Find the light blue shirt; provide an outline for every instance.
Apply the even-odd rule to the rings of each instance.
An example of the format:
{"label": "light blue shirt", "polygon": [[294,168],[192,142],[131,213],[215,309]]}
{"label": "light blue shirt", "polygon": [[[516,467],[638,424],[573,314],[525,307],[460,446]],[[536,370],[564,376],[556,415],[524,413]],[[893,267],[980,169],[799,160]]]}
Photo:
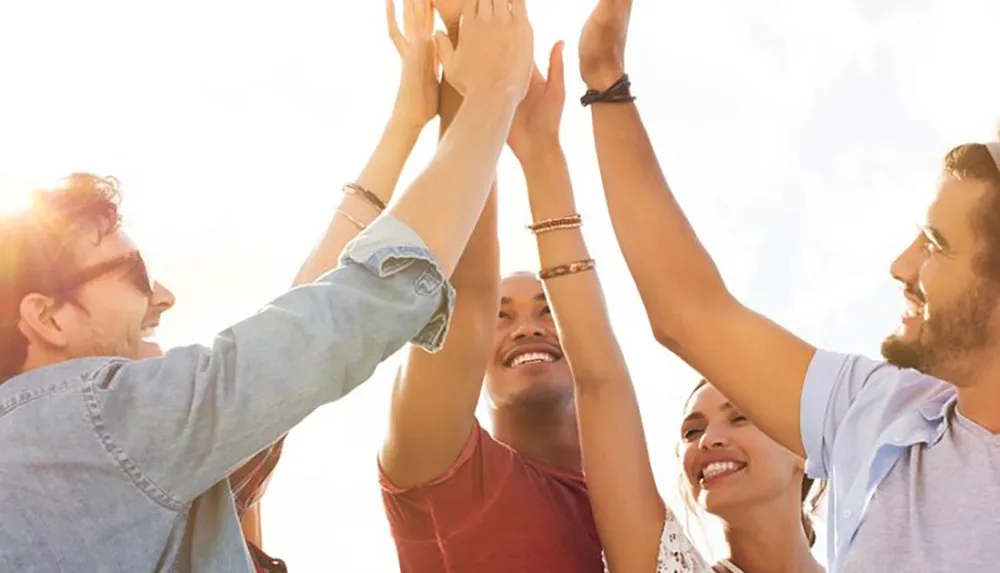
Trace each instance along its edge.
{"label": "light blue shirt", "polygon": [[861,525],[875,491],[908,448],[922,444],[933,445],[939,441],[947,428],[947,413],[956,396],[956,389],[947,383],[912,370],[903,370],[864,357],[817,351],[809,367],[803,390],[801,408],[801,433],[807,456],[806,471],[812,478],[829,480],[828,507],[828,568],[831,573],[839,571]]}
{"label": "light blue shirt", "polygon": [[192,346],[170,350],[163,358],[135,361],[112,358],[84,358],[25,373],[0,385],[0,572],[252,572],[227,476],[251,456],[277,440],[319,406],[341,398],[370,377],[376,366],[409,341],[435,352],[443,342],[453,306],[454,292],[419,237],[402,222],[384,215],[346,249],[342,266],[309,285],[290,290],[253,316],[219,334],[210,347]]}

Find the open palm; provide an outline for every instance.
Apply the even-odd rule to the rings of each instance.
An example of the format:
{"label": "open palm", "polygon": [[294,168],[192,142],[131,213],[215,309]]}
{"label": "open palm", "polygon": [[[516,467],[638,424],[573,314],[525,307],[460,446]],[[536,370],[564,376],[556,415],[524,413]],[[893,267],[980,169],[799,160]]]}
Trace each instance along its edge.
{"label": "open palm", "polygon": [[531,152],[535,145],[557,142],[566,98],[563,59],[564,43],[558,42],[551,51],[547,77],[543,77],[537,67],[533,69],[527,94],[517,109],[508,138],[508,143],[516,156],[522,157]]}
{"label": "open palm", "polygon": [[389,35],[402,61],[402,72],[395,112],[398,119],[410,122],[422,127],[437,115],[439,94],[438,65],[433,37],[434,23],[431,0],[403,0],[403,30],[401,31],[397,22],[393,0],[386,0],[386,6]]}

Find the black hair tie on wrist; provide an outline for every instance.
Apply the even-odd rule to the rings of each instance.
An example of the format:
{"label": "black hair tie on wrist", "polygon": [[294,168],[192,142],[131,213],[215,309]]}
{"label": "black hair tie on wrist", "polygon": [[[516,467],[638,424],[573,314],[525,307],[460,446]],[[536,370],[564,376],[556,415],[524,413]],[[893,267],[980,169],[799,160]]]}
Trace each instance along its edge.
{"label": "black hair tie on wrist", "polygon": [[632,96],[630,91],[631,83],[627,74],[624,74],[621,78],[606,90],[600,91],[591,89],[587,91],[581,99],[581,104],[586,107],[594,103],[629,103],[635,101],[636,97]]}

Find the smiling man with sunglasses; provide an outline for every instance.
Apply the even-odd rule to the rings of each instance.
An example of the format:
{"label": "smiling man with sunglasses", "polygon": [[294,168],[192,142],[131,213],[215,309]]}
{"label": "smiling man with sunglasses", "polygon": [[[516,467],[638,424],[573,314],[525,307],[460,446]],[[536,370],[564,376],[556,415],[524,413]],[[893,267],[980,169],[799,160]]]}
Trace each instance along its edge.
{"label": "smiling man with sunglasses", "polygon": [[[340,257],[340,266],[281,296],[253,316],[220,333],[209,347],[193,346],[169,350],[163,356],[142,338],[173,303],[172,295],[149,279],[134,246],[119,229],[116,184],[87,174],[70,177],[59,188],[39,195],[27,214],[0,222],[0,469],[0,572],[96,571],[252,572],[229,476],[256,453],[268,447],[320,405],[342,397],[370,377],[375,367],[410,340],[431,352],[441,348],[453,308],[454,292],[448,281],[483,210],[516,108],[525,95],[532,64],[533,37],[523,0],[467,0],[464,26],[475,27],[459,48],[438,45],[447,74],[466,89],[464,102],[432,161],[403,194],[351,242]],[[340,238],[333,223],[306,266],[328,268],[337,264],[324,258]]]}

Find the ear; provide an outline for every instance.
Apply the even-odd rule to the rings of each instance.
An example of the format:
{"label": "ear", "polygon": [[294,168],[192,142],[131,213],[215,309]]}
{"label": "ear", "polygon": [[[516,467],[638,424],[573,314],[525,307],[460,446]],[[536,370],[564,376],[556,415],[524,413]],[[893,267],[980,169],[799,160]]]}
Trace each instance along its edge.
{"label": "ear", "polygon": [[58,319],[59,306],[52,298],[36,293],[32,293],[23,298],[19,307],[20,314],[19,327],[22,333],[31,343],[39,343],[58,348],[65,348],[69,343],[63,326]]}

